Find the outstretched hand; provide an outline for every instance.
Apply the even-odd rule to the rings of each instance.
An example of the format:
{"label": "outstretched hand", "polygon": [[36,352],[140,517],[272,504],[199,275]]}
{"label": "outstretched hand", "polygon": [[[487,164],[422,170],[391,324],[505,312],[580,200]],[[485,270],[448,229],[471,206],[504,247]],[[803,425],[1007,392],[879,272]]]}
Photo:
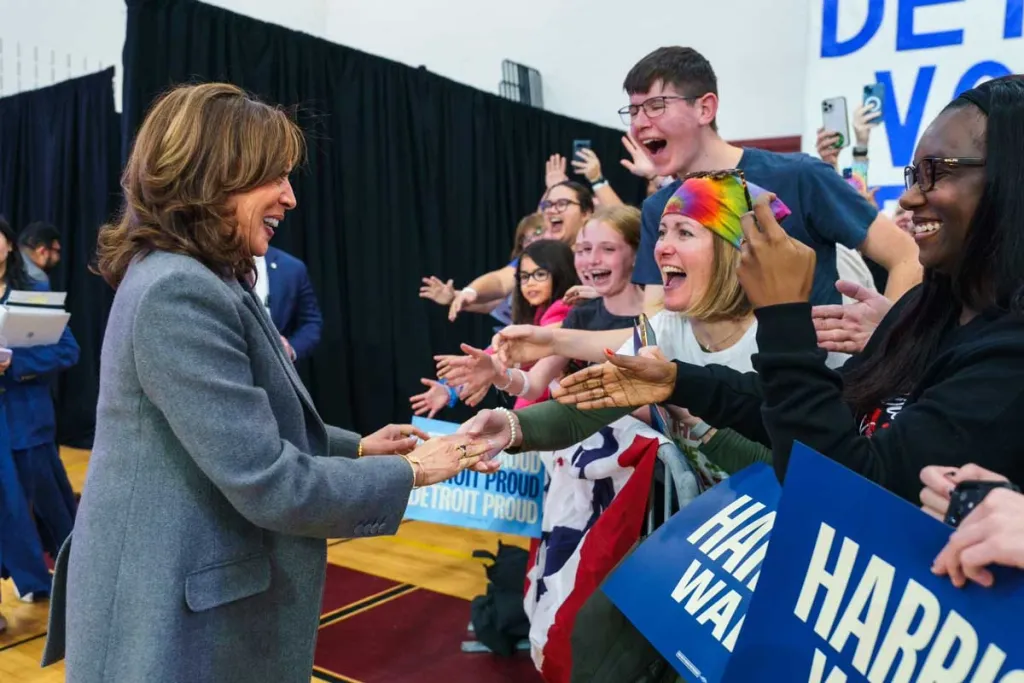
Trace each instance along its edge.
{"label": "outstretched hand", "polygon": [[563,379],[551,395],[562,404],[575,405],[582,410],[616,407],[637,407],[665,402],[670,397],[673,391],[677,374],[676,364],[666,359],[656,347],[645,347],[638,356],[619,355],[605,349],[608,361],[599,365],[593,365]]}
{"label": "outstretched hand", "polygon": [[405,424],[400,425],[391,424],[365,437],[360,441],[365,455],[377,455],[408,454],[415,448],[419,440],[426,440],[430,437],[421,430],[411,425]]}
{"label": "outstretched hand", "polygon": [[492,340],[492,346],[499,362],[506,367],[513,367],[518,364],[525,364],[534,362],[555,354],[554,343],[554,334],[551,328],[547,327],[526,325],[511,325],[499,331]]}
{"label": "outstretched hand", "polygon": [[853,299],[854,303],[816,306],[812,310],[812,316],[817,334],[818,346],[830,352],[853,354],[861,352],[877,327],[893,305],[885,296],[853,282],[841,280],[836,283],[837,290],[846,297]]}

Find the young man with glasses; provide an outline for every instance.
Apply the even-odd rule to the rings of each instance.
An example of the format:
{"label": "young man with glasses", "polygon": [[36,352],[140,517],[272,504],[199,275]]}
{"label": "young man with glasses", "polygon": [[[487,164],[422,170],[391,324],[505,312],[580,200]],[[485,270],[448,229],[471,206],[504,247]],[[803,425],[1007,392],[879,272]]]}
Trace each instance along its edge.
{"label": "young man with glasses", "polygon": [[[631,103],[619,111],[633,136],[649,156],[658,175],[679,177],[694,172],[739,168],[750,181],[775,193],[794,212],[782,224],[789,234],[814,248],[818,257],[811,300],[815,304],[841,303],[841,297],[836,288],[836,243],[855,249],[889,271],[886,295],[893,301],[922,280],[914,240],[861,196],[824,162],[803,154],[782,154],[761,150],[736,147],[723,140],[717,130],[718,97],[716,76],[709,62],[694,49],[683,47],[665,47],[652,52],[635,65],[626,77],[624,86]],[[678,186],[678,180],[662,188],[643,202],[642,237],[633,277],[635,283],[645,286],[645,308],[650,315],[662,308],[662,278],[653,256],[660,218],[666,203]]]}

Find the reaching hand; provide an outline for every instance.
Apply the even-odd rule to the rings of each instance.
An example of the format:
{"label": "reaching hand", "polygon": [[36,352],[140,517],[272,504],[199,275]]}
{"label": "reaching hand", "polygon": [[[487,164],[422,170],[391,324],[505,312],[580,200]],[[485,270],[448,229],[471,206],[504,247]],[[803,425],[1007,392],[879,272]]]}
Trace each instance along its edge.
{"label": "reaching hand", "polygon": [[488,440],[473,438],[463,434],[458,434],[430,439],[408,454],[409,459],[413,466],[416,486],[428,486],[449,479],[465,469],[469,469],[489,473],[498,469],[489,462],[494,447]]}
{"label": "reaching hand", "polygon": [[841,280],[836,283],[836,287],[844,296],[854,299],[854,303],[838,305],[827,305],[817,306],[812,309],[812,316],[817,334],[819,347],[832,352],[855,354],[861,352],[880,322],[891,308],[893,304],[883,295],[850,281]]}
{"label": "reaching hand", "polygon": [[649,180],[655,178],[657,174],[654,164],[648,155],[645,149],[636,139],[631,132],[622,138],[622,143],[631,159],[623,159],[620,163],[634,175],[645,178]]}
{"label": "reaching hand", "polygon": [[574,306],[580,303],[597,298],[601,296],[594,287],[587,285],[575,285],[567,290],[563,298],[563,302],[569,306]]}
{"label": "reaching hand", "polygon": [[555,354],[554,343],[554,334],[551,328],[525,325],[511,325],[498,332],[492,340],[492,345],[499,362],[507,367],[535,362],[541,359]]}
{"label": "reaching hand", "polygon": [[13,359],[9,358],[3,361],[0,361],[0,375],[3,375],[9,368]]}
{"label": "reaching hand", "polygon": [[585,177],[589,182],[593,183],[602,178],[602,171],[600,161],[595,152],[589,149],[582,149],[577,152],[577,159],[572,160],[572,165],[575,172]]}
{"label": "reaching hand", "polygon": [[429,437],[426,433],[411,425],[402,425],[390,424],[361,440],[364,455],[376,455],[407,454],[415,448],[418,439],[426,441]]}
{"label": "reaching hand", "polygon": [[736,271],[739,280],[747,296],[754,308],[790,303],[807,302],[810,296],[816,260],[815,252],[811,248],[788,235],[775,219],[771,204],[776,198],[773,193],[765,193],[755,201],[754,211],[741,217],[744,236],[740,243],[741,259]]}
{"label": "reaching hand", "polygon": [[841,135],[833,131],[828,131],[823,128],[819,128],[817,132],[816,148],[818,154],[821,159],[838,170],[838,159],[840,150],[837,146]]}
{"label": "reaching hand", "polygon": [[558,154],[553,154],[548,159],[545,166],[545,185],[547,189],[559,184],[568,180],[566,172],[566,159],[562,156]]}
{"label": "reaching hand", "polygon": [[436,357],[438,377],[444,379],[452,386],[459,386],[462,393],[469,396],[475,396],[482,388],[485,390],[502,376],[503,370],[496,358],[482,350],[473,347],[467,344],[463,344],[459,347],[467,355],[463,356],[442,355]]}
{"label": "reaching hand", "polygon": [[640,356],[625,356],[606,351],[609,361],[599,365],[593,365],[561,380],[560,387],[552,391],[553,398],[564,404],[575,405],[582,410],[587,410],[612,407],[637,407],[664,402],[670,397],[674,388],[677,372],[675,364],[665,358],[655,346],[642,350]]}
{"label": "reaching hand", "polygon": [[868,146],[871,131],[880,121],[881,115],[881,111],[873,109],[866,105],[861,105],[855,112],[853,118],[853,127],[855,135],[856,145],[864,147]]}
{"label": "reaching hand", "polygon": [[421,383],[428,387],[427,391],[410,397],[410,404],[416,416],[427,414],[428,418],[434,418],[437,413],[448,405],[450,397],[448,388],[436,380],[421,378]]}
{"label": "reaching hand", "polygon": [[476,302],[477,298],[477,293],[471,289],[467,288],[456,292],[454,298],[449,307],[449,320],[454,322],[460,312],[468,305]]}
{"label": "reaching hand", "polygon": [[[518,417],[514,411],[494,410],[483,410],[466,422],[459,428],[457,433],[476,439],[486,439],[491,442],[495,450],[488,454],[489,459],[505,448],[521,445],[522,441],[522,432]],[[509,415],[516,426],[516,438],[514,443],[510,443],[511,435],[511,426],[509,420]]]}
{"label": "reaching hand", "polygon": [[455,297],[455,291],[453,285],[453,280],[450,279],[445,283],[435,276],[421,278],[423,284],[419,291],[419,297],[431,300],[440,305],[445,306],[450,306]]}

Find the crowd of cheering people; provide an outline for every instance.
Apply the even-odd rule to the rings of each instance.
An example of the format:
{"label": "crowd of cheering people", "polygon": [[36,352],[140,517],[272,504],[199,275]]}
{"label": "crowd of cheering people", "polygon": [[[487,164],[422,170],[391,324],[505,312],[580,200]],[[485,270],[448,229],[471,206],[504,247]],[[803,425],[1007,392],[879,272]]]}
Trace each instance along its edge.
{"label": "crowd of cheering people", "polygon": [[[819,158],[734,146],[717,133],[718,85],[711,64],[691,48],[669,47],[646,55],[625,77],[625,167],[647,181],[648,196],[640,208],[625,205],[591,150],[547,160],[538,205],[518,222],[509,262],[458,288],[441,273],[425,274],[419,296],[443,307],[448,318],[484,313],[497,322],[491,346],[436,357],[436,372],[410,400],[414,413],[434,417],[461,401],[474,408],[494,389],[515,407],[480,410],[452,436],[434,440],[408,425],[392,425],[367,438],[321,423],[291,365],[294,357],[254,294],[254,257],[266,255],[275,226],[297,203],[287,176],[303,156],[303,136],[285,114],[223,84],[181,87],[161,99],[143,123],[124,174],[125,212],[101,231],[98,269],[117,292],[105,341],[96,442],[71,553],[68,528],[56,524],[34,497],[41,484],[60,490],[56,453],[19,441],[12,421],[27,352],[0,365],[0,384],[11,452],[3,493],[20,480],[25,524],[57,561],[48,661],[64,656],[82,680],[108,680],[107,660],[126,681],[147,671],[192,672],[175,654],[232,632],[233,648],[210,656],[209,671],[227,671],[240,651],[272,642],[280,657],[266,660],[263,680],[283,680],[305,663],[306,625],[316,623],[318,597],[294,577],[322,574],[324,538],[394,533],[412,489],[446,480],[466,468],[493,474],[501,450],[551,452],[578,444],[610,425],[643,424],[678,446],[680,460],[705,490],[752,463],[769,463],[783,480],[793,442],[800,441],[947,522],[958,488],[980,480],[991,484],[936,558],[933,570],[956,583],[992,584],[994,563],[1024,569],[1024,461],[1018,453],[1024,432],[1024,203],[1024,80],[1013,76],[984,83],[949,102],[920,138],[895,217],[879,210],[867,185],[867,144],[876,119],[865,109],[855,115],[857,190],[838,173],[834,132],[818,131]],[[0,279],[6,292],[29,285],[10,230],[0,221]],[[22,593],[49,593],[49,577],[6,564]],[[109,594],[147,600],[140,615],[122,614],[113,632]],[[34,371],[41,377],[75,363],[74,341]],[[49,468],[46,478],[23,475],[18,453],[28,450]],[[157,512],[134,505],[123,483],[166,502]],[[286,644],[267,619],[300,626]],[[233,125],[258,144],[232,150]],[[565,481],[548,486],[548,499],[575,495]],[[240,227],[229,235],[207,227],[227,221]],[[131,530],[122,543],[108,536],[112,526]],[[670,514],[693,498],[677,495]],[[11,542],[11,523],[4,521],[2,542]],[[185,582],[187,611],[177,587]]]}
{"label": "crowd of cheering people", "polygon": [[[650,406],[663,406],[679,449],[712,483],[754,462],[768,462],[784,478],[792,445],[799,440],[943,520],[959,485],[981,481],[997,482],[951,536],[932,569],[962,587],[967,580],[992,585],[992,563],[1024,568],[1024,499],[1015,486],[1024,483],[1024,461],[1019,454],[1024,410],[1024,200],[1014,188],[1024,177],[1024,78],[1009,77],[985,83],[956,97],[927,128],[905,173],[906,188],[893,219],[880,211],[867,184],[867,143],[878,116],[863,107],[854,116],[854,160],[860,188],[839,175],[835,132],[818,131],[819,159],[734,147],[716,133],[717,90],[710,64],[690,48],[665,48],[646,56],[626,77],[629,168],[649,179],[650,194],[640,211],[622,205],[596,172],[594,193],[558,175],[565,163],[554,156],[547,166],[548,187],[537,208],[544,222],[533,237],[572,245],[581,295],[560,298],[565,288],[546,287],[542,306],[558,308],[560,320],[517,317],[497,332],[487,352],[464,345],[462,357],[438,357],[438,381],[412,400],[416,413],[432,415],[467,395],[471,406],[489,385],[519,398],[514,409],[482,410],[461,431],[503,444],[508,452],[568,448],[627,415],[651,422]],[[467,303],[525,296],[537,263],[521,260],[439,297],[427,286],[420,295],[449,306],[452,320]],[[646,311],[656,344],[637,350],[631,342],[640,311]]]}

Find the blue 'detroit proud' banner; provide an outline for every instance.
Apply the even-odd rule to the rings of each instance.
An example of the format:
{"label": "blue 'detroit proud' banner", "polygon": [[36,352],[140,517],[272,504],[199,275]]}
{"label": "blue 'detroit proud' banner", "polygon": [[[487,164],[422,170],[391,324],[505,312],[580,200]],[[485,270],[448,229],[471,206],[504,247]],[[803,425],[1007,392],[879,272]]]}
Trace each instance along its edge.
{"label": "blue 'detroit proud' banner", "polygon": [[[496,474],[486,475],[467,469],[448,481],[412,491],[404,519],[431,522],[454,526],[479,529],[537,538],[541,536],[541,519],[544,481],[544,469],[538,453],[508,454],[503,452],[497,456],[503,466]],[[436,420],[414,417],[411,423],[432,437],[454,434],[460,425]]]}

